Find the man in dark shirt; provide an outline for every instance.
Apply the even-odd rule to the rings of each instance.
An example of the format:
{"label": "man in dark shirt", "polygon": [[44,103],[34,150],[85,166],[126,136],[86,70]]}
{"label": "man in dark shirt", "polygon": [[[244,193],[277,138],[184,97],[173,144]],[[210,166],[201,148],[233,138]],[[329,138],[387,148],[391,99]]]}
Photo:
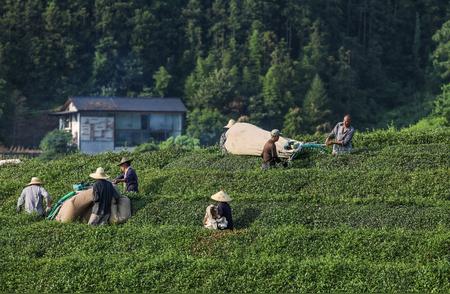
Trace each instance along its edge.
{"label": "man in dark shirt", "polygon": [[116,183],[124,182],[126,186],[125,191],[128,192],[138,192],[138,178],[136,173],[132,167],[131,166],[131,159],[122,158],[122,159],[118,165],[119,166],[122,173],[122,174],[117,177],[113,182],[113,183],[118,184]]}
{"label": "man in dark shirt", "polygon": [[105,173],[103,168],[99,167],[95,173],[90,174],[90,178],[97,179],[93,186],[93,199],[94,203],[91,216],[88,223],[90,225],[96,226],[99,225],[104,225],[108,223],[111,212],[111,202],[116,201],[120,196],[116,189],[113,186],[111,182],[107,181],[108,177]]}
{"label": "man in dark shirt", "polygon": [[227,221],[227,227],[222,229],[228,229],[233,230],[234,226],[232,216],[232,211],[229,202],[233,200],[232,199],[228,194],[221,190],[217,193],[211,196],[211,200],[212,199],[219,202],[217,206],[217,209],[219,217],[225,217]]}
{"label": "man in dark shirt", "polygon": [[281,162],[280,158],[279,158],[277,153],[276,144],[274,144],[278,141],[281,134],[279,130],[275,129],[271,131],[271,139],[268,140],[264,145],[262,154],[263,162],[261,168],[264,170],[270,169],[268,168],[273,167],[278,163]]}

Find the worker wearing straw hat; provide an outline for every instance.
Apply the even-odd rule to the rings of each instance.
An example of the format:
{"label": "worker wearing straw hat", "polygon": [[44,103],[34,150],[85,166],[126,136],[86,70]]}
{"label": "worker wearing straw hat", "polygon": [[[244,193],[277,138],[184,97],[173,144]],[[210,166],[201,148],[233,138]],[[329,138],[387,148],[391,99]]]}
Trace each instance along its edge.
{"label": "worker wearing straw hat", "polygon": [[90,177],[96,180],[93,186],[93,199],[94,203],[91,216],[88,222],[89,225],[103,225],[108,223],[111,212],[111,202],[116,201],[120,196],[117,191],[113,186],[111,182],[107,181],[109,177],[105,172],[102,167],[98,167],[95,173],[91,173]]}
{"label": "worker wearing straw hat", "polygon": [[[31,181],[26,186],[22,191],[17,203],[17,209],[16,207],[17,212],[20,212],[22,206],[24,206],[24,210],[29,213],[36,213],[42,216],[51,208],[51,203],[52,199],[48,192],[42,187],[42,181],[37,177],[32,177]],[[47,208],[44,212],[43,203],[44,198],[47,206]]]}
{"label": "worker wearing straw hat", "polygon": [[115,178],[116,179],[112,182],[116,184],[122,182],[126,183],[125,184],[125,191],[128,192],[138,192],[138,179],[137,175],[135,171],[131,166],[131,163],[132,159],[128,159],[124,157],[120,162],[118,165],[119,166],[122,173],[122,174]]}
{"label": "worker wearing straw hat", "polygon": [[219,202],[217,206],[218,217],[225,217],[228,226],[222,229],[231,229],[231,231],[234,227],[232,216],[232,212],[231,208],[229,204],[232,200],[232,198],[226,193],[222,190],[218,192],[211,196],[211,200],[212,199],[218,202]]}
{"label": "worker wearing straw hat", "polygon": [[219,143],[219,147],[221,148],[223,154],[225,154],[227,152],[225,147],[225,143],[227,138],[226,134],[229,128],[230,128],[236,123],[234,119],[230,119],[228,122],[228,124],[223,127],[223,132],[221,135]]}

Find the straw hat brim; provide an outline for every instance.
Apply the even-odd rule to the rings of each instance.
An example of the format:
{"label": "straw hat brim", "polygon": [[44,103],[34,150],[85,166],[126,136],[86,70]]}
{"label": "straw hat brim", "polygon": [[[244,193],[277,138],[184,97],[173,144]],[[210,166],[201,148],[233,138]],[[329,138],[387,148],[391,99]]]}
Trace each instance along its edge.
{"label": "straw hat brim", "polygon": [[36,185],[41,185],[44,184],[40,181],[34,181],[33,183],[33,181],[29,183],[25,186]]}
{"label": "straw hat brim", "polygon": [[104,174],[91,173],[89,176],[94,179],[108,179],[109,177],[108,175]]}
{"label": "straw hat brim", "polygon": [[211,196],[211,200],[212,199],[216,201],[223,202],[231,202],[232,200],[232,198],[227,194],[221,191]]}
{"label": "straw hat brim", "polygon": [[119,166],[123,164],[128,163],[130,164],[132,161],[132,159],[128,159],[130,160],[121,161],[118,165]]}

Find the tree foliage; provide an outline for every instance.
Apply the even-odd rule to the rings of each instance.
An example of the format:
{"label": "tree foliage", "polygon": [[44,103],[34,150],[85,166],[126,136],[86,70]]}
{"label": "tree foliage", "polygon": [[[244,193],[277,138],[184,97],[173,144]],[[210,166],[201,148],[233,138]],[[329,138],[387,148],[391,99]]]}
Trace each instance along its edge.
{"label": "tree foliage", "polygon": [[42,140],[40,144],[40,148],[43,152],[42,157],[48,159],[52,159],[61,155],[65,155],[74,151],[75,149],[72,143],[72,137],[70,133],[66,131],[62,130],[55,130],[48,133]]}
{"label": "tree foliage", "polygon": [[199,139],[201,144],[206,145],[212,145],[218,142],[219,137],[222,131],[223,126],[227,118],[221,114],[217,109],[199,109],[197,108],[192,111],[188,113],[187,119],[188,121],[188,125],[187,132],[189,136]]}
{"label": "tree foliage", "polygon": [[401,109],[411,110],[426,99],[438,93],[441,85],[450,82],[448,2],[433,0],[424,2],[404,1],[379,2],[338,0],[334,1],[223,1],[175,0],[146,2],[137,0],[123,1],[100,0],[96,1],[4,0],[0,6],[0,78],[7,86],[6,95],[0,95],[3,112],[1,136],[6,137],[6,131],[12,127],[14,112],[12,93],[18,93],[25,98],[28,111],[51,109],[62,104],[68,96],[83,95],[114,95],[125,96],[150,95],[182,97],[191,111],[197,108],[217,109],[221,115],[238,117],[244,115],[266,129],[281,128],[290,108],[303,106],[315,76],[319,74],[327,93],[330,113],[325,120],[320,117],[304,117],[306,123],[334,123],[346,112],[351,112],[358,128],[383,127],[393,118],[403,124],[416,116]]}

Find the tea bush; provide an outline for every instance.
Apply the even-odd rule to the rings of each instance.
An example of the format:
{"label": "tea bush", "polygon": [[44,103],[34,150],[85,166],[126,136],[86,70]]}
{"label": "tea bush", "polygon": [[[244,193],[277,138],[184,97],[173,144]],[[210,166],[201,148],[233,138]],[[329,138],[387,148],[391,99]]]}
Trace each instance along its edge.
{"label": "tea bush", "polygon": [[[260,170],[261,159],[257,157],[222,155],[217,148],[188,151],[179,148],[137,153],[107,153],[93,156],[76,154],[45,162],[39,159],[27,160],[21,165],[0,167],[0,292],[233,292],[251,293],[320,292],[414,292],[425,293],[450,292],[450,128],[429,131],[392,130],[357,133],[355,137],[356,151],[352,154],[336,157],[329,154],[304,153],[288,169]],[[133,217],[126,224],[94,228],[81,223],[62,224],[30,215],[15,213],[15,204],[22,188],[34,175],[43,178],[46,188],[56,199],[70,191],[73,183],[90,180],[87,176],[101,165],[112,178],[119,173],[118,162],[122,156],[131,157],[140,181],[140,193],[128,194],[132,201]],[[235,230],[214,232],[201,228],[205,207],[213,201],[209,197],[222,187],[231,195]]]}

